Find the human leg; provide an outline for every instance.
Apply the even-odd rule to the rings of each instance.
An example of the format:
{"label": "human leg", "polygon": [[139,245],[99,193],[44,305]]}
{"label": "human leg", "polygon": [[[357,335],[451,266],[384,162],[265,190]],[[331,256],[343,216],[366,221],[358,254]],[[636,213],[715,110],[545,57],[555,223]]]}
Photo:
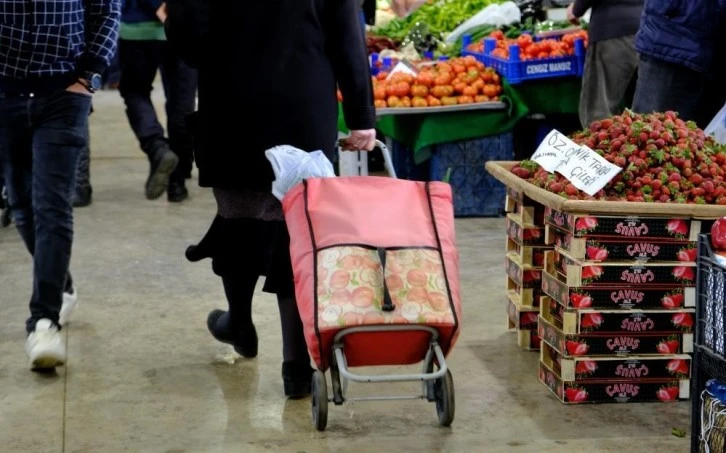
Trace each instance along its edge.
{"label": "human leg", "polygon": [[313,370],[310,365],[310,359],[305,340],[302,323],[294,296],[277,295],[280,314],[283,344],[283,356],[282,375],[285,395],[292,399],[301,398],[310,394],[311,388],[311,381]]}
{"label": "human leg", "polygon": [[87,137],[86,144],[81,151],[78,162],[76,174],[76,185],[73,198],[73,207],[77,208],[89,206],[92,201],[92,189],[90,181],[90,130],[87,130]]}
{"label": "human leg", "polygon": [[127,116],[132,129],[138,140],[142,150],[148,156],[150,163],[150,172],[146,184],[146,198],[155,199],[161,196],[167,188],[170,176],[178,164],[178,158],[169,148],[163,128],[159,122],[151,98],[154,79],[161,62],[162,53],[165,42],[161,41],[138,41],[121,39],[119,52],[121,68],[121,80],[119,90],[125,102]]}

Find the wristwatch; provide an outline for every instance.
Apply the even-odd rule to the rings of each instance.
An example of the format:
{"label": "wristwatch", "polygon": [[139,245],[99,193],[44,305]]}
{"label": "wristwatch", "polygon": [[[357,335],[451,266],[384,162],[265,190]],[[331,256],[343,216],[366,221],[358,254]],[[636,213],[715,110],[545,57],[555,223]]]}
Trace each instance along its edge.
{"label": "wristwatch", "polygon": [[85,87],[90,93],[94,93],[102,88],[102,76],[97,73],[88,72],[84,72],[81,78],[85,83]]}

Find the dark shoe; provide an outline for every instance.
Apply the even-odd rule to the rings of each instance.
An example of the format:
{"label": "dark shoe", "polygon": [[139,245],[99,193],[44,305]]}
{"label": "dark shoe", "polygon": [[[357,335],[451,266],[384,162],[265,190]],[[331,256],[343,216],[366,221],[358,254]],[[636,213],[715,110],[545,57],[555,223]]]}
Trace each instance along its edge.
{"label": "dark shoe", "polygon": [[178,164],[179,160],[176,154],[170,149],[166,143],[161,142],[155,146],[150,154],[150,173],[146,183],[146,198],[150,200],[158,199],[167,189],[169,185],[169,179]]}
{"label": "dark shoe", "polygon": [[220,310],[214,310],[208,314],[208,329],[215,339],[221,342],[232,345],[237,353],[247,358],[253,358],[257,356],[258,352],[258,339],[254,323],[239,329],[233,329],[229,324],[229,316],[227,312]]}
{"label": "dark shoe", "polygon": [[8,227],[12,222],[11,213],[9,208],[5,208],[4,210],[0,210],[0,226],[4,227]]}
{"label": "dark shoe", "polygon": [[169,186],[167,190],[168,201],[171,202],[177,203],[181,202],[185,200],[189,197],[188,191],[183,182],[170,182]]}
{"label": "dark shoe", "polygon": [[73,207],[75,208],[88,207],[92,202],[92,189],[90,186],[83,188],[77,188],[74,193],[73,198]]}
{"label": "dark shoe", "polygon": [[282,365],[282,375],[284,386],[284,391],[286,396],[291,399],[301,399],[311,394],[311,382],[314,369],[311,368],[309,360],[304,361],[285,361]]}

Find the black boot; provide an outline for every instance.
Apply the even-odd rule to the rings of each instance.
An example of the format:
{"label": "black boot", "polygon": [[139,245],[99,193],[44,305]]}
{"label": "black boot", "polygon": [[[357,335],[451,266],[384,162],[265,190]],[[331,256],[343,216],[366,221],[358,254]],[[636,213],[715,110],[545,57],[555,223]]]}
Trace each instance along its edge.
{"label": "black boot", "polygon": [[214,338],[221,342],[232,345],[237,353],[247,358],[253,358],[257,356],[258,352],[258,339],[255,327],[251,322],[248,326],[231,326],[229,320],[229,313],[221,310],[213,310],[208,316],[207,324],[210,332]]}
{"label": "black boot", "polygon": [[179,161],[178,157],[169,147],[165,140],[156,140],[146,146],[150,162],[150,172],[146,183],[145,190],[146,198],[150,200],[158,199],[168,188],[170,178],[177,166]]}
{"label": "black boot", "polygon": [[72,203],[74,208],[80,208],[89,206],[92,202],[92,189],[90,186],[84,187],[76,188],[74,192]]}
{"label": "black boot", "polygon": [[178,203],[186,200],[189,196],[188,191],[185,185],[184,181],[180,182],[176,181],[171,181],[169,185],[167,192],[168,202]]}
{"label": "black boot", "polygon": [[311,394],[311,381],[314,370],[311,368],[309,360],[301,361],[285,361],[282,365],[282,375],[284,386],[284,392],[287,397],[291,399],[301,399]]}

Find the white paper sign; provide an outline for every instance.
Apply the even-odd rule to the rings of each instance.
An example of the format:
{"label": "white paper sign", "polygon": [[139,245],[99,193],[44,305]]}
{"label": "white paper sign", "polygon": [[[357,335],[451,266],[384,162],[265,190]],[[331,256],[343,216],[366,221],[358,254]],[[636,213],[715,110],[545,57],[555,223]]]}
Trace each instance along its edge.
{"label": "white paper sign", "polygon": [[609,162],[588,147],[577,144],[556,130],[552,130],[541,143],[531,158],[550,173],[556,172],[561,174],[577,188],[592,196],[600,190],[607,184],[623,169]]}
{"label": "white paper sign", "polygon": [[415,66],[406,60],[402,60],[394,67],[389,74],[388,79],[394,74],[399,72],[411,75],[415,77],[418,73]]}

